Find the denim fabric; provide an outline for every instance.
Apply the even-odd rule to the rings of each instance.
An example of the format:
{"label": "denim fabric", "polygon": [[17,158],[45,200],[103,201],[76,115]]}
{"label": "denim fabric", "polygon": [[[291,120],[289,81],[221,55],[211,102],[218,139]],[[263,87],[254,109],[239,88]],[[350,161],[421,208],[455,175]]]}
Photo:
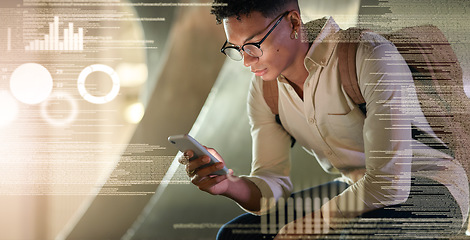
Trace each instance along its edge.
{"label": "denim fabric", "polygon": [[[326,235],[302,235],[295,239],[425,239],[437,239],[448,238],[458,233],[462,227],[461,212],[459,206],[445,186],[433,180],[419,177],[412,179],[411,190],[408,200],[404,203],[374,210],[353,219],[337,231],[331,231]],[[287,206],[282,214],[278,211],[271,212],[275,217],[269,215],[259,216],[248,213],[240,215],[224,225],[219,231],[217,240],[273,239],[281,226],[289,222]],[[298,192],[290,195],[295,199],[333,198],[349,186],[345,183],[334,181]],[[299,218],[307,213],[305,209],[314,209],[314,206],[307,207],[304,205],[301,212],[293,210],[293,219]],[[278,224],[280,214],[285,217],[282,224]],[[294,201],[293,208],[297,209],[298,202]]]}

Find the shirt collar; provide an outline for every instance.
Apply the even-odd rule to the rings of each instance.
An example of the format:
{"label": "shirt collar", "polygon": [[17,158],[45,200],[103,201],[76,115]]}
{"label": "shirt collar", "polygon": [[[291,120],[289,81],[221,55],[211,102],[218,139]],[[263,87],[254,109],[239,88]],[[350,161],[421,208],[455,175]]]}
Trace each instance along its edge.
{"label": "shirt collar", "polygon": [[[333,33],[339,32],[340,28],[333,19],[331,16],[326,21],[326,22],[322,29],[318,35],[313,42],[305,58],[304,63],[307,69],[310,70],[313,64],[322,66],[323,67],[327,65],[330,59],[337,42],[337,35]],[[308,35],[312,33],[307,32]]]}

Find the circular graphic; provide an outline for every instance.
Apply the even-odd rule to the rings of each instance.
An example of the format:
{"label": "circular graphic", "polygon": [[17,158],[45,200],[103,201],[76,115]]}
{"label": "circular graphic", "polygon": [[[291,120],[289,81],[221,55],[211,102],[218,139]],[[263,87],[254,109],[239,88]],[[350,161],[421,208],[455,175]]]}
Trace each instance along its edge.
{"label": "circular graphic", "polygon": [[[118,95],[120,87],[120,82],[118,74],[110,67],[106,65],[100,64],[95,64],[87,67],[80,73],[77,84],[78,86],[78,90],[81,96],[86,100],[91,103],[98,104],[103,104],[111,101]],[[96,71],[103,72],[110,76],[112,80],[113,85],[111,91],[107,95],[100,97],[94,96],[89,93],[88,92],[85,87],[85,82],[88,75]]]}
{"label": "circular graphic", "polygon": [[28,104],[37,104],[45,100],[50,94],[52,90],[53,86],[53,80],[51,75],[47,69],[40,64],[32,63],[27,63],[21,65],[14,70],[11,76],[10,81],[10,89],[14,97],[19,101]]}
{"label": "circular graphic", "polygon": [[[50,98],[43,102],[40,107],[40,111],[42,118],[43,118],[50,124],[56,126],[62,126],[67,125],[74,121],[75,120],[78,113],[78,109],[77,105],[76,100],[71,97],[68,93],[62,92],[58,92],[51,95]],[[63,118],[57,118],[51,117],[47,108],[51,103],[51,100],[57,100],[61,101],[62,100],[67,101],[70,106],[71,109],[66,112],[70,112],[67,117]],[[63,110],[59,110],[61,113],[66,111]]]}
{"label": "circular graphic", "polygon": [[17,102],[9,92],[5,91],[0,91],[0,112],[1,110],[0,119],[0,126],[4,126],[9,124],[14,121],[17,117],[18,111],[18,104]]}

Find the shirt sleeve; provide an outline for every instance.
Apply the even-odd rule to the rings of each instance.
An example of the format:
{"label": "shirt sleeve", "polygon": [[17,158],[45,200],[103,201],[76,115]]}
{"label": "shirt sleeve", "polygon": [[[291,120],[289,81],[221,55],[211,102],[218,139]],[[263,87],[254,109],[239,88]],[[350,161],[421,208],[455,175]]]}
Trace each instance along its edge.
{"label": "shirt sleeve", "polygon": [[322,211],[328,211],[332,215],[339,214],[339,217],[354,217],[368,211],[386,206],[402,203],[408,199],[410,188],[411,166],[412,153],[411,148],[411,120],[406,113],[406,104],[409,99],[408,95],[412,93],[409,89],[414,89],[413,80],[408,66],[393,44],[389,42],[379,35],[367,32],[362,38],[363,42],[358,47],[356,58],[356,68],[360,88],[366,102],[367,114],[364,124],[363,133],[366,168],[365,175],[339,195],[331,200],[322,207]]}
{"label": "shirt sleeve", "polygon": [[263,198],[269,200],[267,205],[263,204],[261,209],[255,212],[244,209],[246,211],[256,214],[263,214],[281,197],[287,198],[290,194],[293,188],[289,177],[290,171],[290,135],[275,121],[275,117],[271,110],[264,100],[262,89],[263,80],[256,77],[251,81],[250,90],[248,96],[248,114],[253,144],[252,147],[252,161],[251,172],[249,176],[240,176],[251,180],[260,190]]}

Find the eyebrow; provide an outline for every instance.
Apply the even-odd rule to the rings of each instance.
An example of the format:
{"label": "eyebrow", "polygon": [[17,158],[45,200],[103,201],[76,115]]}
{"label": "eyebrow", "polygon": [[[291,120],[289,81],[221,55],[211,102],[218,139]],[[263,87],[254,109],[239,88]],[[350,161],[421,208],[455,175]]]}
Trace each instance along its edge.
{"label": "eyebrow", "polygon": [[[274,21],[271,22],[267,25],[269,26],[267,26],[263,29],[255,33],[249,37],[245,39],[245,40],[242,45],[246,43],[246,42],[251,40],[257,36],[261,34],[268,29],[269,29],[269,28]],[[227,40],[227,44],[228,43],[232,45],[237,46],[239,45],[236,45]],[[275,18],[274,20],[276,20]]]}
{"label": "eyebrow", "polygon": [[[263,29],[265,30],[262,30],[245,39],[242,45],[246,43],[246,42],[251,40],[265,31],[267,29]],[[235,44],[230,42],[230,41],[227,40],[227,43],[232,44],[230,45],[239,46]]]}
{"label": "eyebrow", "polygon": [[251,40],[257,36],[261,34],[269,28],[271,24],[270,23],[267,27],[260,31],[259,31],[251,36],[249,38],[245,39],[244,43],[246,43],[246,42]]}

